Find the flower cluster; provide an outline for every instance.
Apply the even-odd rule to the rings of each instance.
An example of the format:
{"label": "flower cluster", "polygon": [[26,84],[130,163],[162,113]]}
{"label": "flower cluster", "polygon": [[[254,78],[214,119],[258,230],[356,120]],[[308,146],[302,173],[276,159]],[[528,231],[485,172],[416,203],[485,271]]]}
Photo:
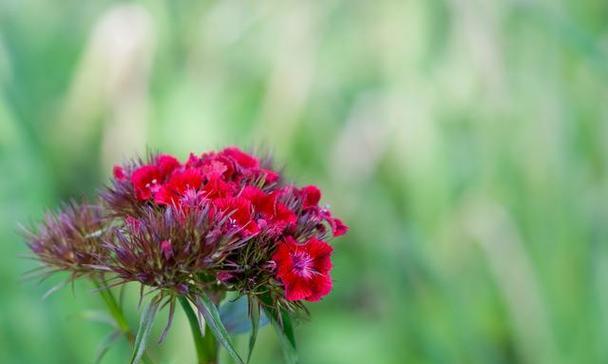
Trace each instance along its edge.
{"label": "flower cluster", "polygon": [[108,275],[118,284],[136,281],[153,289],[176,295],[191,295],[197,292],[236,292],[243,295],[266,297],[287,307],[299,307],[301,300],[317,301],[330,292],[332,287],[330,275],[332,249],[327,240],[347,233],[347,226],[320,203],[321,191],[315,186],[299,187],[286,183],[278,172],[272,169],[268,161],[259,159],[232,146],[220,151],[191,156],[183,163],[172,156],[162,154],[114,167],[112,183],[101,192],[99,202],[95,204],[70,205],[57,215],[50,215],[38,230],[28,236],[28,245],[41,261],[52,268],[85,274],[90,273]]}

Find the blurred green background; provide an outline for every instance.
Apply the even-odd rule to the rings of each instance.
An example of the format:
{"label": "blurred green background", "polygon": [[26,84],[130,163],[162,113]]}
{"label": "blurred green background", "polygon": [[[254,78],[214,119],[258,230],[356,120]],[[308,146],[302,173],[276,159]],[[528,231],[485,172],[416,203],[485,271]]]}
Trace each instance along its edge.
{"label": "blurred green background", "polygon": [[[109,327],[82,319],[89,310],[103,307],[85,282],[42,301],[41,297],[61,276],[39,285],[19,278],[36,263],[19,257],[27,251],[17,232],[18,223],[30,224],[65,198],[91,196],[107,180],[112,165],[148,148],[180,155],[232,145],[269,147],[294,181],[319,184],[335,212],[351,226],[351,233],[336,242],[334,292],[320,303],[309,305],[313,319],[300,325],[297,332],[302,363],[608,363],[608,353],[608,51],[608,3],[602,0],[572,1],[407,0],[247,1],[144,0],[131,2],[91,1],[0,0],[0,363],[91,363]],[[163,363],[194,363],[194,351],[184,315],[180,313],[167,341],[159,349]],[[281,363],[275,332],[266,328],[255,351],[253,363]],[[125,363],[130,353],[122,341],[106,357],[103,363]],[[134,325],[138,317],[133,307],[130,318]],[[239,338],[244,353],[247,338]]]}

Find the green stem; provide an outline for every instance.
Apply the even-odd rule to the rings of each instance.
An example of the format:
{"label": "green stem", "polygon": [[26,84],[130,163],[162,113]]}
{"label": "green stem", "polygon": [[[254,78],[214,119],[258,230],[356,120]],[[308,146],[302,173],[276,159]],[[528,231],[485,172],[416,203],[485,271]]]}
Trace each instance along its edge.
{"label": "green stem", "polygon": [[[97,288],[108,310],[115,321],[119,329],[127,339],[132,347],[135,342],[135,336],[131,330],[123,311],[117,301],[110,289],[95,279],[91,279],[94,284]],[[155,362],[150,357],[148,353],[144,353],[142,360],[145,364],[152,364]]]}
{"label": "green stem", "polygon": [[196,350],[197,354],[198,364],[218,364],[218,345],[216,340],[212,333],[207,328],[204,337],[201,333],[197,316],[186,297],[180,296],[179,299],[181,305],[185,312],[189,322]]}

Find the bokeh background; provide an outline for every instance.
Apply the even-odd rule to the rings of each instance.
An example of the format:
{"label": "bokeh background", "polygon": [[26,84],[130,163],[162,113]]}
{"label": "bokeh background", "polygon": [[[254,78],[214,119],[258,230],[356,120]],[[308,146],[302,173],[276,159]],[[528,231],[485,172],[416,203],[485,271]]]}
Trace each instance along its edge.
{"label": "bokeh background", "polygon": [[[78,284],[74,293],[68,288],[43,301],[40,297],[62,277],[40,284],[21,281],[21,275],[36,263],[19,257],[27,253],[16,226],[34,222],[65,199],[92,195],[107,179],[113,164],[150,148],[180,155],[231,145],[268,147],[295,182],[320,184],[326,201],[351,227],[350,235],[336,242],[333,294],[311,306],[312,320],[298,326],[299,353],[303,364],[406,363],[607,363],[608,351],[608,3],[601,0],[576,1],[530,0],[458,0],[196,1],[192,0],[92,1],[0,0],[0,364],[91,363],[109,327],[84,319],[103,306],[88,284]],[[194,363],[194,352],[185,318],[181,313],[166,343],[158,349],[164,363]],[[280,352],[273,330],[266,328],[255,351],[253,363],[281,363]],[[127,344],[119,342],[104,359],[104,363],[124,363],[129,354]],[[134,325],[138,317],[134,307],[129,316]],[[246,351],[246,337],[238,339],[241,349]]]}

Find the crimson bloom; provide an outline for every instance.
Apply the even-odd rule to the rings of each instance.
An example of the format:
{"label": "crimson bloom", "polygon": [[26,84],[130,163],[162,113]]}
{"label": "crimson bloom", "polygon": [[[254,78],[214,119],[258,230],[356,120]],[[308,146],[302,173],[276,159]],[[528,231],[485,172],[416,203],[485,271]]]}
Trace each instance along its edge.
{"label": "crimson bloom", "polygon": [[187,169],[185,170],[176,170],[165,184],[159,187],[154,196],[154,201],[159,204],[164,204],[166,205],[179,203],[180,198],[188,191],[191,190],[197,191],[203,182],[203,177],[198,169]]}
{"label": "crimson bloom", "polygon": [[255,209],[258,213],[259,217],[258,223],[262,225],[271,227],[270,231],[272,235],[281,234],[287,227],[296,223],[297,218],[294,212],[290,210],[287,206],[279,201],[278,200],[279,195],[277,191],[270,193],[266,193],[254,186],[248,186],[242,191],[241,196],[251,201]]}
{"label": "crimson bloom", "polygon": [[254,157],[244,152],[237,148],[233,147],[230,147],[223,150],[222,155],[226,156],[234,160],[239,166],[239,167],[247,169],[256,168],[259,166],[259,161]]}
{"label": "crimson bloom", "polygon": [[277,266],[277,277],[284,285],[286,298],[289,300],[306,300],[312,302],[317,301],[330,292],[332,288],[332,281],[330,275],[332,264],[330,259],[333,248],[325,242],[315,238],[311,238],[303,244],[299,244],[292,237],[288,237],[279,244],[276,251],[273,256],[273,260]]}
{"label": "crimson bloom", "polygon": [[310,185],[304,187],[300,189],[300,193],[301,193],[303,201],[303,207],[306,208],[317,207],[319,202],[321,198],[321,192],[318,187]]}
{"label": "crimson bloom", "polygon": [[180,166],[180,162],[174,157],[169,155],[161,154],[156,157],[156,164],[162,176],[167,176],[177,168]]}
{"label": "crimson bloom", "polygon": [[161,177],[160,171],[157,166],[151,165],[147,165],[141,167],[134,171],[131,177],[131,181],[133,185],[137,199],[142,200],[147,200],[151,198],[156,191],[160,188],[159,181]]}
{"label": "crimson bloom", "polygon": [[[348,227],[325,206],[320,204],[322,191],[314,185],[300,187],[287,183],[281,174],[273,169],[269,159],[255,157],[235,147],[223,149],[191,156],[183,163],[171,155],[161,154],[114,167],[111,184],[101,192],[99,198],[90,204],[69,204],[57,213],[48,215],[41,225],[27,235],[29,248],[44,265],[42,274],[63,270],[71,273],[70,280],[85,276],[92,278],[109,295],[111,287],[134,282],[141,284],[141,296],[153,295],[142,318],[136,341],[145,339],[155,314],[162,307],[169,307],[168,323],[163,333],[163,338],[171,323],[177,299],[186,310],[193,309],[209,323],[208,327],[237,362],[243,362],[231,343],[221,320],[217,320],[213,312],[228,292],[247,297],[252,324],[254,308],[261,309],[278,325],[285,325],[292,313],[307,313],[304,301],[318,301],[332,290],[331,269],[333,248],[325,241],[347,233]],[[133,362],[137,363],[143,351],[136,349]],[[200,323],[190,321],[194,330],[200,330]]]}
{"label": "crimson bloom", "polygon": [[228,220],[231,227],[235,227],[241,230],[246,235],[254,235],[258,233],[260,229],[256,222],[253,220],[252,213],[252,206],[250,201],[241,197],[231,197],[227,198],[221,198],[214,200],[215,207],[224,215],[228,217]]}
{"label": "crimson bloom", "polygon": [[[332,248],[325,241],[347,233],[348,227],[320,203],[322,196],[320,189],[313,185],[301,187],[285,183],[283,177],[268,163],[233,146],[222,150],[190,155],[183,163],[171,155],[161,154],[113,168],[113,183],[100,196],[102,201],[95,208],[99,215],[97,228],[92,235],[78,235],[69,246],[57,237],[72,231],[90,231],[84,222],[85,210],[71,211],[72,219],[55,219],[32,238],[31,248],[45,262],[75,270],[71,257],[88,257],[86,262],[77,267],[79,271],[99,270],[105,274],[112,271],[124,281],[136,281],[162,289],[184,292],[184,286],[199,289],[211,284],[200,277],[215,277],[225,287],[250,296],[272,294],[272,299],[297,310],[300,300],[317,301],[330,292],[332,285],[330,276]],[[85,255],[75,249],[81,246],[92,249],[93,254]]]}

